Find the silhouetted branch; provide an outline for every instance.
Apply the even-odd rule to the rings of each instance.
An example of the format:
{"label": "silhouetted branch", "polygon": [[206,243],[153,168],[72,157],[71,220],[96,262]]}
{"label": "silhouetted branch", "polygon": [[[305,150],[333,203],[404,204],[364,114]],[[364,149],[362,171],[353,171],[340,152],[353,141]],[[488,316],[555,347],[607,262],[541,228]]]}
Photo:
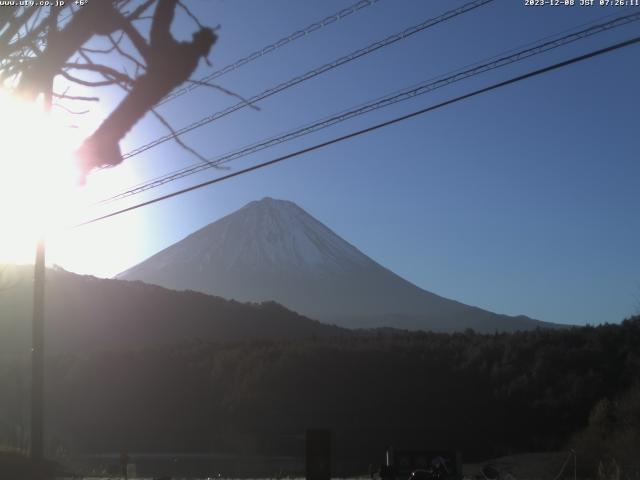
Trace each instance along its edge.
{"label": "silhouetted branch", "polygon": [[10,43],[29,19],[35,12],[37,8],[32,6],[24,9],[22,14],[16,16],[17,8],[13,13],[6,21],[7,26],[0,37],[0,57],[5,57],[9,52]]}
{"label": "silhouetted branch", "polygon": [[141,15],[150,8],[150,6],[157,0],[146,0],[146,1],[134,10],[131,14],[127,16],[128,21],[133,21],[142,18]]}
{"label": "silhouetted branch", "polygon": [[117,80],[90,81],[78,78],[72,75],[65,71],[62,71],[61,74],[62,76],[71,82],[87,87],[93,87],[91,88],[109,86],[117,84]]}
{"label": "silhouetted branch", "polygon": [[53,92],[53,96],[57,98],[75,101],[85,101],[98,102],[100,99],[97,97],[79,96],[67,95],[66,93],[60,94]]}
{"label": "silhouetted branch", "polygon": [[205,28],[197,18],[190,10],[188,7],[186,7],[182,1],[178,0],[178,4],[194,22],[200,29]]}
{"label": "silhouetted branch", "polygon": [[260,111],[260,107],[256,106],[240,95],[217,84],[206,82],[199,80],[190,79],[186,82],[198,85],[209,87],[220,91],[223,93],[236,98],[245,103],[246,105],[255,110]]}
{"label": "silhouetted branch", "polygon": [[[96,88],[115,85],[123,87],[127,93],[119,104],[84,142],[77,153],[79,165],[85,174],[98,166],[114,166],[122,161],[119,143],[127,133],[146,113],[151,112],[171,133],[176,134],[169,122],[154,110],[155,105],[177,87],[189,80],[202,59],[206,60],[217,38],[213,29],[204,26],[187,6],[177,0],[102,0],[89,2],[81,8],[76,8],[71,1],[64,8],[8,7],[0,9],[0,83],[5,86],[9,85],[25,98],[33,100],[43,93],[49,91],[54,78],[59,75],[70,83],[89,88]],[[172,36],[171,29],[178,7],[199,27],[190,41],[178,41]],[[56,106],[74,114],[83,114],[82,109],[73,109],[68,102],[76,101],[100,101],[97,97],[90,95],[70,95],[68,89],[52,95],[58,100]],[[193,80],[192,83],[202,84],[248,103],[243,97],[222,86]],[[148,34],[141,32],[133,22],[151,18],[151,25]],[[201,160],[207,161],[204,157],[175,136],[178,144]],[[97,36],[105,37],[109,44],[96,46],[88,43]],[[112,62],[115,54],[125,65],[114,67]],[[68,14],[59,19],[62,10]]]}
{"label": "silhouetted branch", "polygon": [[108,38],[112,45],[112,48],[125,58],[129,60],[136,65],[137,70],[140,69],[144,70],[146,67],[139,61],[134,57],[126,52],[120,47],[120,43],[121,39],[116,41],[111,34],[106,38]]}
{"label": "silhouetted branch", "polygon": [[28,70],[24,71],[20,80],[19,89],[29,98],[35,98],[39,92],[45,91],[47,86],[56,75],[61,73],[67,60],[85,44],[93,35],[106,35],[118,29],[117,13],[112,2],[107,1],[102,2],[90,2],[75,13],[67,25],[61,30],[56,33],[54,41],[47,45],[45,50],[35,60]]}
{"label": "silhouetted branch", "polygon": [[[123,161],[118,143],[134,125],[162,99],[176,87],[188,80],[197,67],[199,60],[207,56],[217,38],[212,29],[204,28],[195,33],[191,42],[177,42],[171,34],[170,30],[178,0],[159,0],[155,11],[148,45],[145,41],[142,50],[136,46],[147,62],[147,71],[135,80],[130,92],[112,113],[84,143],[78,151],[80,165],[85,174],[95,167],[116,165]],[[134,28],[127,22],[130,30]],[[147,52],[142,51],[148,47]],[[135,44],[134,38],[130,39]]]}
{"label": "silhouetted branch", "polygon": [[66,111],[67,112],[74,115],[84,115],[91,112],[89,111],[91,110],[78,111],[74,111],[64,105],[57,103],[53,103],[52,106],[55,107],[59,108]]}
{"label": "silhouetted branch", "polygon": [[209,163],[209,161],[202,155],[194,149],[185,144],[179,137],[173,128],[167,120],[159,113],[155,109],[151,109],[151,113],[173,134],[175,142],[184,149],[191,153],[204,163]]}
{"label": "silhouetted branch", "polygon": [[85,64],[79,63],[67,63],[65,66],[65,71],[72,70],[82,70],[95,72],[101,74],[108,80],[116,80],[124,83],[133,84],[134,80],[130,77],[110,67],[104,65],[89,63]]}

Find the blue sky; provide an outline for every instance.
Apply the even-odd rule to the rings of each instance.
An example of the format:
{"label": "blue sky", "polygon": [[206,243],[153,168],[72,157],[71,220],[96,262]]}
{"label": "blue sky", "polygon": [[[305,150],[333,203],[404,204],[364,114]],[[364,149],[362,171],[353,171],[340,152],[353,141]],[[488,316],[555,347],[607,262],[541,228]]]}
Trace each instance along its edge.
{"label": "blue sky", "polygon": [[[632,47],[476,97],[368,135],[274,166],[78,230],[72,242],[91,242],[95,251],[60,257],[60,263],[70,270],[110,277],[253,200],[268,196],[294,201],[373,259],[426,290],[500,313],[521,314],[548,321],[581,324],[619,321],[637,311],[640,300],[640,160],[638,152],[640,83],[640,46]],[[475,62],[608,15],[633,12],[619,7],[525,7],[521,1],[497,0],[492,3],[402,41],[261,102],[261,112],[247,109],[183,136],[185,141],[212,157]],[[218,83],[247,97],[466,2],[454,1],[384,0],[218,79]],[[244,0],[190,0],[189,4],[204,24],[221,25],[219,40],[209,59],[218,68],[355,2],[346,1]],[[235,170],[455,96],[526,71],[638,35],[640,21],[529,60],[473,78],[231,163]],[[167,143],[131,159],[117,169],[134,184],[198,161],[173,144]],[[160,108],[177,128],[236,102],[211,89],[200,89]],[[125,152],[166,132],[150,118],[139,124],[122,145]],[[224,173],[210,171],[107,207],[114,210]],[[181,17],[175,27],[175,35],[188,37],[195,26]],[[107,94],[102,109],[118,99]],[[200,75],[212,71],[203,64]]]}

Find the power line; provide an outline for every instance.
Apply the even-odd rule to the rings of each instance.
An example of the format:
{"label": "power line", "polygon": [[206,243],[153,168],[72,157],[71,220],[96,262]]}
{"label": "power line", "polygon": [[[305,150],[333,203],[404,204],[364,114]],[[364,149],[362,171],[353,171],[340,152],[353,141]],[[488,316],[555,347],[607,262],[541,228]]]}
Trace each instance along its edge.
{"label": "power line", "polygon": [[178,89],[168,95],[157,104],[159,105],[167,103],[185,94],[190,93],[202,85],[239,68],[284,46],[345,18],[350,15],[359,11],[378,2],[380,0],[360,0],[354,4],[307,26],[288,35],[275,42],[260,49],[199,79],[198,83]]}
{"label": "power line", "polygon": [[[162,99],[157,105],[162,105],[199,88],[204,84],[222,76],[264,56],[269,54],[280,48],[347,17],[379,2],[381,0],[360,0],[355,3],[345,8],[290,34],[260,49],[197,80],[197,83],[175,90]],[[76,12],[72,12],[59,19],[59,24],[61,24],[72,16]]]}
{"label": "power line", "polygon": [[174,197],[257,170],[261,169],[310,152],[377,130],[444,107],[479,95],[523,80],[537,76],[629,46],[640,42],[640,36],[628,40],[542,68],[509,79],[454,98],[372,126],[297,151],[220,177],[137,204],[75,225],[75,227],[84,226],[156,203]]}
{"label": "power line", "polygon": [[300,76],[291,79],[274,87],[267,89],[245,101],[241,101],[233,105],[190,124],[176,131],[158,138],[123,155],[123,161],[174,138],[210,123],[241,109],[324,73],[392,44],[405,39],[419,32],[463,14],[495,0],[475,0],[457,8],[449,11],[437,17],[429,19],[419,24],[355,51],[332,62],[312,70]]}
{"label": "power line", "polygon": [[[136,184],[125,191],[103,200],[95,203],[100,204],[110,202],[127,196],[131,193],[141,193],[137,190],[143,191],[148,189],[144,187],[154,188],[165,183],[164,179],[181,178],[191,173],[197,173],[202,169],[207,169],[214,166],[197,163],[162,175],[146,181]],[[502,52],[498,54],[459,68],[431,79],[432,80],[438,79],[458,73],[508,55],[518,51],[520,49],[533,46],[537,44],[582,27],[595,24],[609,18],[616,16],[618,14],[609,14],[584,23],[579,24],[573,27],[539,39]],[[264,142],[279,138],[292,132],[287,132],[263,141]],[[237,152],[261,143],[260,141],[242,148],[230,153]],[[214,163],[223,157],[218,157],[215,159],[210,159],[210,163]],[[394,92],[388,95],[394,95],[407,90],[405,89]],[[335,115],[337,115],[348,112],[350,110],[344,110]],[[629,11],[633,8],[626,8],[621,11]],[[356,108],[366,105],[366,103],[357,106]],[[376,101],[381,99],[386,97],[379,97]],[[625,17],[619,17],[620,20]],[[326,117],[324,120],[332,117]],[[198,171],[194,171],[197,167]]]}
{"label": "power line", "polygon": [[98,202],[102,204],[126,198],[163,185],[168,183],[232,161],[245,156],[326,128],[347,120],[393,104],[412,99],[416,96],[421,95],[473,76],[514,63],[596,34],[626,25],[633,22],[640,20],[640,12],[616,18],[609,21],[534,46],[503,57],[495,56],[485,63],[478,62],[471,68],[457,70],[453,73],[440,76],[434,81],[430,80],[366,103],[288,132],[238,149],[211,160],[207,163],[198,163],[137,185],[125,191]]}
{"label": "power line", "polygon": [[636,21],[640,19],[640,13],[617,18],[609,22],[592,27],[517,53],[508,57],[504,57],[469,70],[459,71],[455,74],[432,83],[422,83],[418,85],[359,106],[352,110],[346,111],[286,133],[242,148],[212,160],[206,164],[199,163],[170,173],[166,175],[138,185],[126,191],[99,202],[104,203],[124,198],[165,184],[171,181],[191,175],[264,149],[322,129],[335,124],[391,104],[400,102],[472,76],[519,61],[586,37],[598,33]]}

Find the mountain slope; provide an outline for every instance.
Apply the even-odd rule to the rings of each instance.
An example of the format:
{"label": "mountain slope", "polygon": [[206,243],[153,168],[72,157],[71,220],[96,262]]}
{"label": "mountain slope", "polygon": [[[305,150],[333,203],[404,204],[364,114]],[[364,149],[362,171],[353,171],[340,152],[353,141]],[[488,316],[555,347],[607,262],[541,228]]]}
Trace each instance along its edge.
{"label": "mountain slope", "polygon": [[[63,271],[47,270],[46,285],[45,331],[47,353],[78,352],[100,349],[117,349],[179,343],[185,340],[221,341],[256,339],[296,339],[340,335],[344,330],[300,316],[275,303],[243,304],[195,292],[180,292],[142,283],[82,276]],[[33,267],[13,267],[11,286],[0,292],[0,350],[4,353],[26,351],[30,346],[32,299],[31,275]]]}
{"label": "mountain slope", "polygon": [[522,316],[512,317],[494,313],[447,299],[419,288],[375,262],[292,202],[265,198],[250,203],[239,210],[205,227],[121,274],[117,278],[142,281],[180,290],[189,289],[245,301],[273,300],[309,317],[349,327],[387,327],[451,331],[473,328],[480,332],[510,331],[551,325]]}

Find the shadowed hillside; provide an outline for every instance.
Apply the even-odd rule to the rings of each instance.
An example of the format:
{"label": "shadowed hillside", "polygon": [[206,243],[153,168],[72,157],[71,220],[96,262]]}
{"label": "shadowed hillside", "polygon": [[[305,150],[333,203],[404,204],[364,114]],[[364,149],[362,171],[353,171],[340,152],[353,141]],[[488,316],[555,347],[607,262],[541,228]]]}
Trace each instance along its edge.
{"label": "shadowed hillside", "polygon": [[[50,353],[138,347],[147,345],[172,344],[188,339],[219,340],[262,339],[290,339],[341,334],[342,330],[298,315],[273,302],[258,304],[245,304],[194,292],[179,292],[141,283],[82,276],[59,270],[48,270],[46,290],[46,351]],[[6,290],[0,291],[0,349],[4,352],[24,352],[30,348],[30,331],[32,304],[32,292],[31,283],[32,267],[12,267],[5,275]]]}

